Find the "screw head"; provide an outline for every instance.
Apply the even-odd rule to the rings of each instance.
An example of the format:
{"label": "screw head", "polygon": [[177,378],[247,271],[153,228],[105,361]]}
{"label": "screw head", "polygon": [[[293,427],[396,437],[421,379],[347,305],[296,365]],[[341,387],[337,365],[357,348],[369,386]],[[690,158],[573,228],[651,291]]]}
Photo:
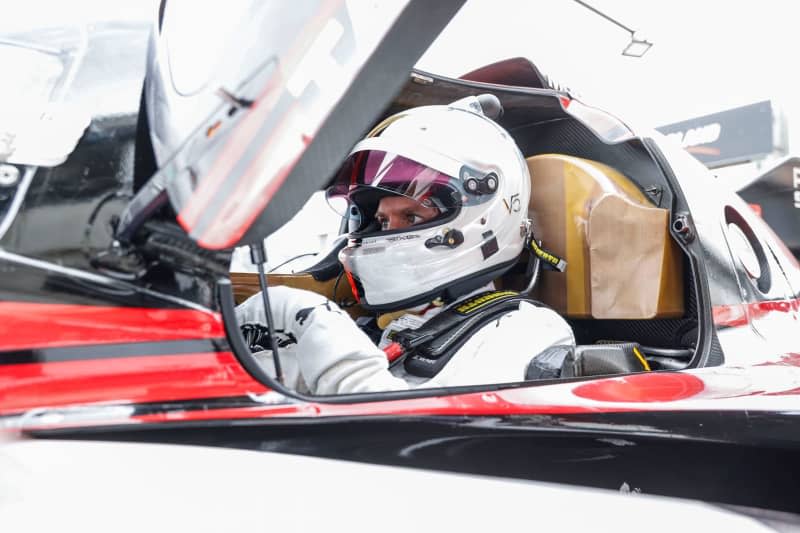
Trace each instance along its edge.
{"label": "screw head", "polygon": [[6,164],[0,164],[0,186],[5,187],[9,187],[13,186],[17,184],[19,180],[19,172],[18,168],[12,165]]}

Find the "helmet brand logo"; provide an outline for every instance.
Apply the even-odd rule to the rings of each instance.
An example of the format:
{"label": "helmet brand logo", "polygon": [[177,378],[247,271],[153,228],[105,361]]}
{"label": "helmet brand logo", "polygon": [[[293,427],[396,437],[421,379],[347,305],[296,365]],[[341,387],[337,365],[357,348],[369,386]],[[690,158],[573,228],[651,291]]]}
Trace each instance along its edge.
{"label": "helmet brand logo", "polygon": [[521,211],[521,203],[518,192],[511,195],[508,199],[504,198],[503,201],[504,204],[509,213],[515,213]]}
{"label": "helmet brand logo", "polygon": [[400,235],[389,237],[386,240],[390,242],[400,241],[401,240],[408,240],[420,238],[420,236],[416,234],[408,234],[406,235]]}

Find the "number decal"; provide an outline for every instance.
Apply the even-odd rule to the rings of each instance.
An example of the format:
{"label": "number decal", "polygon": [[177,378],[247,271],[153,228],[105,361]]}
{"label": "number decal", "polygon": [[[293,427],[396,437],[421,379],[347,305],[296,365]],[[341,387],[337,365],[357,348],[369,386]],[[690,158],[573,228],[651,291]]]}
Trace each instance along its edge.
{"label": "number decal", "polygon": [[504,204],[509,213],[515,212],[514,213],[521,211],[521,203],[518,192],[510,196],[508,200],[504,198],[503,200]]}

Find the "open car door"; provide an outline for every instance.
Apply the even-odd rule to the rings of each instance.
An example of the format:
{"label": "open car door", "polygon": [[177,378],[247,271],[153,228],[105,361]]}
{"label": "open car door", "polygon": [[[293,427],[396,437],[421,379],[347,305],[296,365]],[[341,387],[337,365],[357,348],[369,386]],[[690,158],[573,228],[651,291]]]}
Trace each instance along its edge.
{"label": "open car door", "polygon": [[402,0],[371,5],[354,2],[309,0],[290,4],[279,2],[241,2],[231,9],[170,0],[163,7],[151,47],[144,98],[158,171],[138,193],[121,218],[117,233],[122,240],[130,238],[146,218],[169,201],[183,229],[204,249],[226,249],[258,241],[288,221],[313,192],[324,186],[347,153],[404,84],[412,66],[464,2],[455,0],[434,3]]}

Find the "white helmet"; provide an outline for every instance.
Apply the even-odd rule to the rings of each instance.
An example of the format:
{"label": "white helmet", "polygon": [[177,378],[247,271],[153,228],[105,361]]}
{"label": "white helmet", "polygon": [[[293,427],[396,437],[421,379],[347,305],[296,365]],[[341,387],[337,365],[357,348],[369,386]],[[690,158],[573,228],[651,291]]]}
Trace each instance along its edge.
{"label": "white helmet", "polygon": [[[499,101],[490,94],[479,97],[469,97],[450,104],[413,108],[387,118],[354,147],[328,193],[329,203],[344,209],[350,225],[349,243],[338,255],[360,304],[371,310],[388,310],[412,307],[441,297],[448,301],[479,288],[506,271],[517,261],[525,243],[527,210],[530,193],[530,178],[526,163],[518,147],[507,132],[484,114],[484,107],[499,107]],[[416,205],[408,213],[408,223],[400,229],[381,228],[383,198],[402,198],[405,205]]]}

